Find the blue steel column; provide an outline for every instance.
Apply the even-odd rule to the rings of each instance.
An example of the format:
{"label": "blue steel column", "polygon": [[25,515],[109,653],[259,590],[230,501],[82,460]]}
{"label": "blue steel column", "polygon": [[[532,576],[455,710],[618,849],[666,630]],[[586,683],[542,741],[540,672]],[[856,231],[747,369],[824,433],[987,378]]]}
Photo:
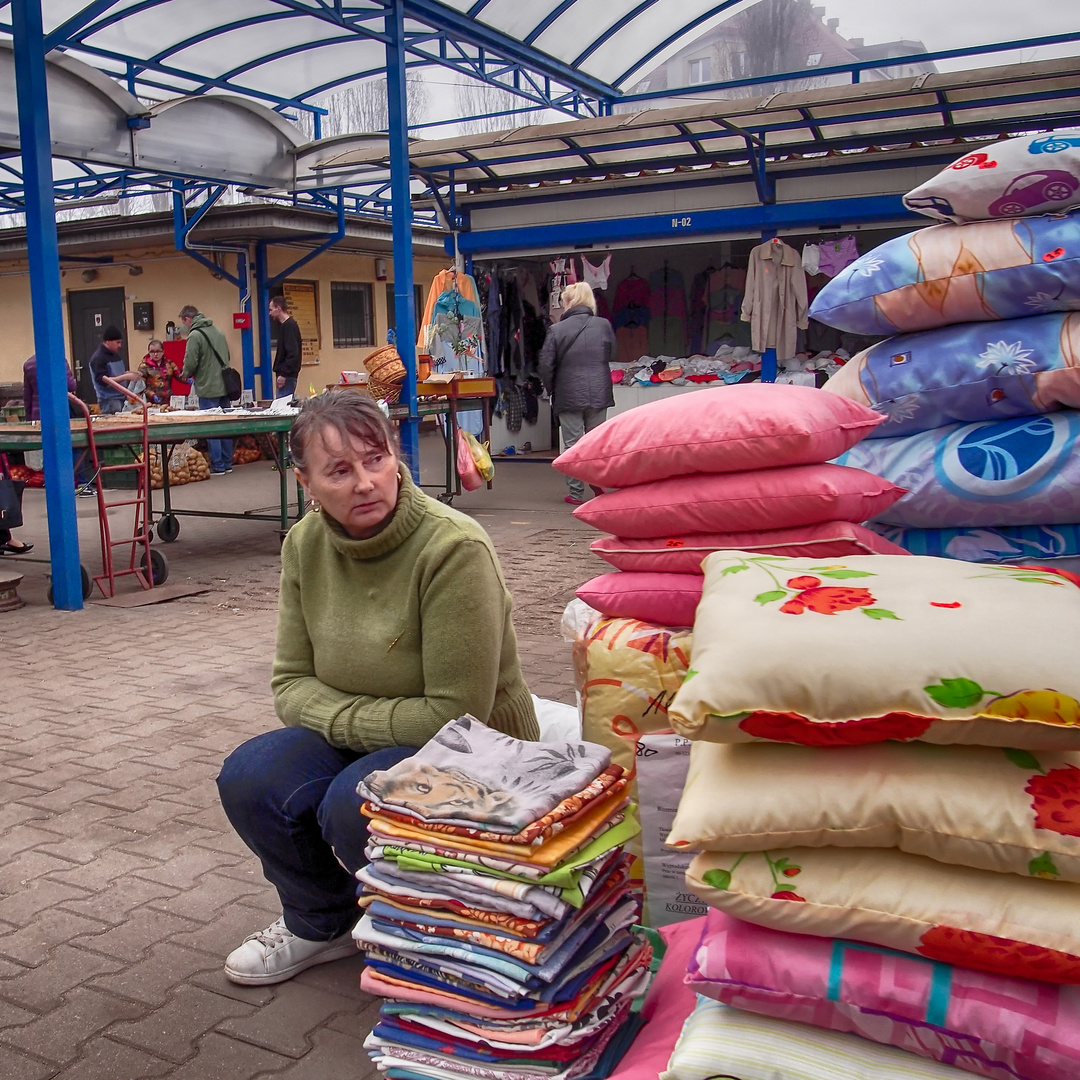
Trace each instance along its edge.
{"label": "blue steel column", "polygon": [[418,483],[420,476],[417,401],[416,322],[414,283],[406,73],[404,39],[404,12],[402,0],[394,0],[393,7],[386,16],[385,29],[388,40],[386,48],[391,177],[393,250],[396,330],[396,345],[406,370],[402,399],[408,408],[408,417],[401,422],[400,433],[403,453]]}
{"label": "blue steel column", "polygon": [[[762,367],[760,381],[764,383],[775,383],[778,373],[778,362],[776,348],[767,348],[762,356]],[[776,229],[762,229],[761,237],[764,244],[770,241],[777,235]]]}
{"label": "blue steel column", "polygon": [[262,399],[267,400],[274,398],[275,392],[271,355],[271,327],[268,306],[270,294],[267,249],[267,241],[259,240],[256,244],[256,256],[255,260],[257,317],[259,330],[259,360],[258,369],[260,376]]}
{"label": "blue steel column", "polygon": [[[255,368],[253,336],[253,327],[249,322],[249,326],[241,331],[242,355],[242,378],[244,388],[254,390]],[[237,252],[237,277],[241,283],[239,287],[240,310],[250,315],[252,311],[251,298],[251,278],[248,252]]]}
{"label": "blue steel column", "polygon": [[67,370],[63,337],[61,284],[55,211],[41,0],[12,0],[12,15],[21,151],[24,178],[28,252],[46,484],[46,496],[54,604],[58,609],[80,610],[83,606],[67,390]]}

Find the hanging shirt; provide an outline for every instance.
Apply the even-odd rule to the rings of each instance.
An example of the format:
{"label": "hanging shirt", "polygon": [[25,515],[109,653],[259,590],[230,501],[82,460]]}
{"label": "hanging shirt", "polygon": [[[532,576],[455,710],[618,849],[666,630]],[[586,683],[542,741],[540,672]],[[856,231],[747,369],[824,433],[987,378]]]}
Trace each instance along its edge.
{"label": "hanging shirt", "polygon": [[819,247],[819,271],[831,277],[835,277],[840,271],[853,262],[859,257],[855,236],[848,236],[837,240],[832,240],[821,243]]}
{"label": "hanging shirt", "polygon": [[469,275],[461,273],[452,268],[436,275],[429,289],[424,312],[418,323],[417,354],[425,356],[429,355],[429,341],[435,304],[440,296],[450,289],[456,288],[466,300],[479,304],[479,294],[474,279]]}
{"label": "hanging shirt", "polygon": [[558,322],[562,316],[562,294],[566,287],[577,282],[576,270],[573,258],[554,259],[549,263],[552,275],[549,290],[549,316],[552,322]]}
{"label": "hanging shirt", "polygon": [[594,266],[586,257],[582,257],[583,280],[595,290],[606,290],[608,286],[612,257],[610,253],[601,264]]}

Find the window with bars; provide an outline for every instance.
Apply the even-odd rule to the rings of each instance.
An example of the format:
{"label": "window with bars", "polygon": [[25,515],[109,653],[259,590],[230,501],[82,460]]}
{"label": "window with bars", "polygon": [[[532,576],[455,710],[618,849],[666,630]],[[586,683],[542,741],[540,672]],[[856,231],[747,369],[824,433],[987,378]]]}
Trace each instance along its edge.
{"label": "window with bars", "polygon": [[366,347],[374,345],[373,292],[370,283],[356,282],[331,282],[331,308],[334,348]]}

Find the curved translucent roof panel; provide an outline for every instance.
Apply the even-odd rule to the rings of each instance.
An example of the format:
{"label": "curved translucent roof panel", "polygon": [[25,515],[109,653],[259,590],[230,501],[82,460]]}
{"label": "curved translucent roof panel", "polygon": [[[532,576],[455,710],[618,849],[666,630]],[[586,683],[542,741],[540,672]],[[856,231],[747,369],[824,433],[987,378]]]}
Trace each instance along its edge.
{"label": "curved translucent roof panel", "polygon": [[[704,75],[702,66],[688,86],[682,74],[646,91],[637,85],[642,78],[728,19],[743,18],[757,0],[42,0],[48,46],[68,53],[122,82],[135,96],[151,100],[221,91],[251,96],[278,108],[289,106],[321,111],[315,103],[320,95],[348,83],[379,75],[385,70],[388,15],[399,11],[404,19],[406,57],[410,66],[441,66],[468,77],[509,87],[536,106],[581,115],[604,114],[634,87],[633,100],[701,89],[700,79],[727,78],[737,85],[762,83],[778,71],[739,79],[735,70]],[[813,51],[798,47],[781,65],[792,64],[789,80],[818,63],[815,78],[835,74],[840,82],[888,61],[843,50],[863,39],[841,40],[810,0],[792,0],[792,6],[837,48]],[[1046,0],[1050,16],[1037,21],[1042,38],[1008,44],[1013,46],[1049,43],[1074,48],[1080,34],[1070,12],[1076,1]],[[985,39],[1000,35],[991,26],[973,23],[962,31],[972,51],[1000,49]],[[10,32],[9,0],[0,0],[0,40]],[[918,60],[921,41],[881,45],[913,47],[897,55]],[[937,0],[907,0],[914,6],[932,5]],[[931,55],[959,55],[964,49]]]}

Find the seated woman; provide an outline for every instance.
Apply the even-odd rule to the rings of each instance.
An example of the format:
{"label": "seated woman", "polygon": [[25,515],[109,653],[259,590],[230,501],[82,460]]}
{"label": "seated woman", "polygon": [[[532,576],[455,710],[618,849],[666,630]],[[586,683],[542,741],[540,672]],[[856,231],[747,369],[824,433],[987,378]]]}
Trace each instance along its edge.
{"label": "seated woman", "polygon": [[365,862],[366,827],[356,790],[359,780],[408,758],[448,722],[467,712],[514,738],[537,740],[539,733],[531,696],[521,674],[509,597],[492,544],[479,524],[420,492],[398,454],[395,428],[372,400],[351,391],[334,391],[306,400],[291,433],[291,451],[298,479],[318,508],[290,530],[283,545],[277,640],[272,679],[277,714],[285,726],[245,742],[226,759],[217,783],[226,815],[242,839],[261,860],[265,876],[278,890],[284,914],[267,929],[250,937],[226,959],[225,974],[236,983],[263,984],[283,981],[311,966],[356,953],[349,933],[358,916],[355,873]]}

